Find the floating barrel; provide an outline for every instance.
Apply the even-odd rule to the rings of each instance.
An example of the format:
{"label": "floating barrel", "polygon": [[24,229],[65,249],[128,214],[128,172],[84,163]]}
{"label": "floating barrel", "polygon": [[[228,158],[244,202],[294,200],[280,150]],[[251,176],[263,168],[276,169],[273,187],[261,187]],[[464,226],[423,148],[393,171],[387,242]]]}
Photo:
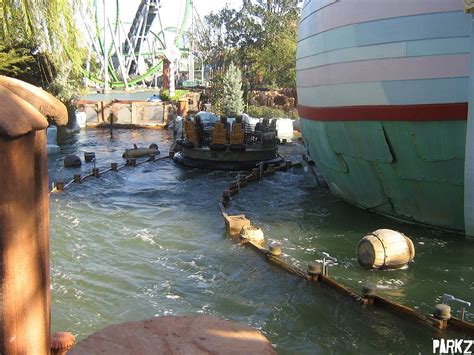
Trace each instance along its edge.
{"label": "floating barrel", "polygon": [[356,249],[359,263],[366,268],[381,269],[393,269],[400,268],[406,265],[414,259],[415,253],[413,242],[406,236],[400,232],[388,229],[379,229],[367,235],[359,241]]}

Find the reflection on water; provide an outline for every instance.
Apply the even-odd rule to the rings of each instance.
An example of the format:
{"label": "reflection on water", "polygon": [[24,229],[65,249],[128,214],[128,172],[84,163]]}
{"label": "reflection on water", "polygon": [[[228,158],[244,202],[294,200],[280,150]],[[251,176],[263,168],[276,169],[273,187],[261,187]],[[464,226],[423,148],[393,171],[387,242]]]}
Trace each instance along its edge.
{"label": "reflection on water", "polygon": [[[311,285],[284,273],[226,237],[224,225],[217,203],[223,190],[236,173],[189,170],[176,166],[171,161],[159,161],[107,174],[99,179],[92,178],[61,193],[50,196],[53,311],[53,330],[69,330],[81,338],[109,324],[159,315],[201,313],[219,316],[247,324],[263,331],[282,353],[324,353],[331,352],[384,353],[431,352],[433,331],[372,308],[364,308],[330,290]],[[377,283],[383,294],[429,313],[444,292],[473,301],[474,282],[473,269],[474,241],[412,225],[402,224],[353,207],[331,196],[327,190],[311,187],[311,176],[300,169],[278,174],[264,181],[250,185],[232,202],[232,210],[246,215],[272,239],[282,241],[284,253],[303,268],[308,262],[322,258],[323,251],[338,259],[338,265],[330,268],[330,274],[342,283],[358,291],[365,282]],[[166,132],[147,130],[116,130],[111,141],[107,131],[90,130],[64,140],[61,155],[50,157],[50,179],[69,178],[75,173],[86,173],[91,167],[90,163],[73,170],[61,167],[64,154],[96,151],[98,167],[121,161],[121,153],[133,143],[143,147],[156,142],[163,153],[167,152],[172,140]],[[397,229],[412,237],[416,250],[415,262],[406,270],[388,271],[367,271],[358,266],[355,253],[356,244],[366,233],[382,227]],[[296,144],[283,147],[280,152],[296,159],[300,148]]]}

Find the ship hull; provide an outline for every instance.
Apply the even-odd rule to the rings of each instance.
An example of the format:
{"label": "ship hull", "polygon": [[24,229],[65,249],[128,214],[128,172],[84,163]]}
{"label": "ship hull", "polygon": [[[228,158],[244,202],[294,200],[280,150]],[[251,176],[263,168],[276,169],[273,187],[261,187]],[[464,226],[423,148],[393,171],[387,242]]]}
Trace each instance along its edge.
{"label": "ship hull", "polygon": [[413,1],[369,0],[351,1],[312,0],[304,2],[300,25],[297,58],[297,84],[302,133],[307,147],[333,194],[357,206],[402,219],[458,231],[464,231],[464,176],[471,17],[462,12],[462,3],[454,0],[423,0]]}

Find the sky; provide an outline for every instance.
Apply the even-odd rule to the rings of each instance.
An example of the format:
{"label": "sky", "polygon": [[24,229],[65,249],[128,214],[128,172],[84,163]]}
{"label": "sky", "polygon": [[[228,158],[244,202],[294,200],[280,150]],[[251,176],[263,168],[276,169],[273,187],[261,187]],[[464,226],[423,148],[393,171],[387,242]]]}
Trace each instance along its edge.
{"label": "sky", "polygon": [[[242,0],[230,0],[226,1],[216,0],[194,0],[193,2],[195,7],[197,10],[200,16],[204,17],[204,16],[212,11],[218,11],[222,8],[227,4],[234,8],[238,8],[242,3]],[[165,1],[167,0],[163,0],[161,1]]]}
{"label": "sky", "polygon": [[[182,17],[185,0],[161,0],[161,13],[162,21],[166,23],[166,25],[176,26],[178,19]],[[238,8],[242,4],[242,0],[193,0],[193,4],[201,18],[213,11],[216,12],[225,7],[226,4],[233,8]],[[120,13],[123,21],[131,21],[138,7],[140,0],[121,0],[120,5],[121,10]],[[106,0],[107,4],[113,12],[114,8],[115,10],[114,1]]]}
{"label": "sky", "polygon": [[[160,0],[160,15],[163,28],[172,27],[178,27],[183,17],[185,0]],[[204,17],[212,11],[217,12],[223,8],[228,4],[232,8],[237,8],[241,6],[243,0],[192,0],[194,6],[203,21]],[[119,9],[120,19],[127,29],[129,25],[132,22],[141,0],[120,0],[119,5]],[[116,9],[115,0],[105,0],[107,17],[112,24],[115,22]],[[97,3],[99,17],[99,21],[102,22],[103,6],[103,0],[98,0]],[[153,30],[157,31],[159,24],[157,20],[153,25]]]}

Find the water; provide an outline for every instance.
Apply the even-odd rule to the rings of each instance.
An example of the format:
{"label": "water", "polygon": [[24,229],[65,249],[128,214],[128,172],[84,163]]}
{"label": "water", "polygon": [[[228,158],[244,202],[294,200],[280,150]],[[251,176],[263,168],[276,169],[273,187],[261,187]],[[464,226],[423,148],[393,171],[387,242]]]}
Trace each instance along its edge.
{"label": "water", "polygon": [[[106,174],[100,179],[91,178],[51,197],[52,331],[71,331],[80,339],[110,324],[162,315],[209,314],[244,323],[261,330],[282,353],[432,353],[432,338],[439,335],[431,329],[370,307],[363,307],[329,289],[305,282],[283,272],[268,263],[248,248],[237,245],[226,236],[224,224],[217,203],[222,191],[237,173],[196,171],[176,166],[170,161],[160,161]],[[284,253],[303,269],[309,261],[322,258],[323,251],[338,259],[338,265],[331,268],[330,273],[336,280],[358,291],[366,281],[378,284],[385,296],[429,313],[445,292],[474,302],[474,281],[473,270],[474,240],[397,222],[351,206],[333,197],[324,188],[315,188],[310,174],[300,168],[250,185],[232,202],[232,211],[244,213],[272,239],[282,242]],[[121,162],[121,154],[134,143],[142,147],[157,142],[164,155],[172,141],[167,132],[148,130],[116,130],[112,141],[108,131],[90,130],[68,138],[62,145],[62,154],[49,159],[50,180],[69,179],[75,173],[88,171],[92,164],[85,164],[79,169],[63,169],[62,164],[63,154],[95,151],[99,167],[108,166],[111,161]],[[416,249],[415,261],[405,271],[367,271],[358,266],[355,256],[355,245],[366,233],[382,227],[400,230],[412,238]],[[281,152],[294,160],[299,159],[300,146],[293,144],[282,147]],[[472,308],[467,319],[474,321]]]}

